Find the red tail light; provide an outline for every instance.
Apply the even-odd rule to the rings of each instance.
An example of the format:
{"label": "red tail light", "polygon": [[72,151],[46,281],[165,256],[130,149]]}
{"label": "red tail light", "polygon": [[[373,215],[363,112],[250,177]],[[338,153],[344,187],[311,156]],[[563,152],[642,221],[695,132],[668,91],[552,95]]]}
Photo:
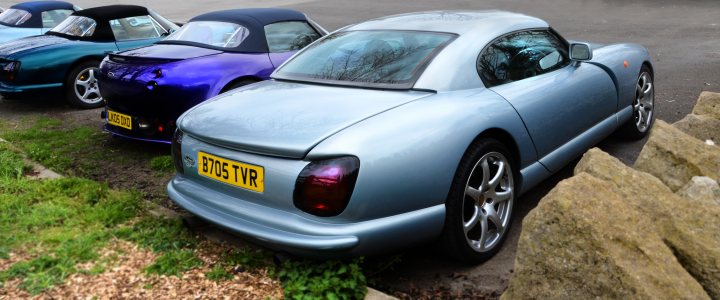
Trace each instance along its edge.
{"label": "red tail light", "polygon": [[2,67],[0,79],[4,81],[14,81],[18,72],[20,68],[21,64],[19,61],[13,61]]}
{"label": "red tail light", "polygon": [[312,162],[305,167],[300,174],[296,182],[294,193],[294,204],[297,208],[314,215],[326,217],[339,215],[346,207],[352,194],[358,175],[360,163],[356,157],[343,157],[339,158]]}
{"label": "red tail light", "polygon": [[172,139],[171,149],[172,153],[173,161],[177,172],[184,175],[184,171],[181,146],[182,145],[183,133],[180,129],[176,129]]}

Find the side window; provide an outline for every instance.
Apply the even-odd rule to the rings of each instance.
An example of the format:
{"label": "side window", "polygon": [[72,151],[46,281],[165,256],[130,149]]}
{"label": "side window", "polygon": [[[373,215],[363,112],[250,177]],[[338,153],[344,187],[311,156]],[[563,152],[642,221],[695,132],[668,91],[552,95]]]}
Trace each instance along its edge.
{"label": "side window", "polygon": [[496,40],[484,50],[478,59],[477,65],[478,71],[485,84],[489,87],[520,80],[556,70],[569,64],[567,46],[551,33],[543,30],[513,33]]}
{"label": "side window", "polygon": [[283,52],[297,50],[301,49],[308,45],[320,37],[320,34],[315,31],[307,22],[293,21],[291,22],[282,22],[271,24],[265,26],[265,32],[270,52]]}
{"label": "side window", "polygon": [[45,11],[41,13],[43,28],[53,28],[59,24],[64,20],[71,14],[73,13],[73,10],[67,10],[62,9],[56,10]]}
{"label": "side window", "polygon": [[165,30],[161,27],[149,16],[137,16],[113,20],[110,21],[111,29],[117,41],[134,40],[143,39],[158,38],[165,34]]}

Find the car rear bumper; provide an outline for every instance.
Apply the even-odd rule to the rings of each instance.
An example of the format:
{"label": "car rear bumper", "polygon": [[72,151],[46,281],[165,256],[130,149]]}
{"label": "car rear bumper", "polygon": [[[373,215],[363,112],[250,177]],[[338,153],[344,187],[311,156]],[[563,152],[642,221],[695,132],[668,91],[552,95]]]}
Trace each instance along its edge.
{"label": "car rear bumper", "polygon": [[[251,203],[205,187],[179,174],[168,183],[168,191],[170,198],[177,204],[193,214],[221,227],[250,238],[267,247],[303,256],[318,258],[342,258],[387,252],[406,246],[429,240],[438,236],[444,224],[445,206],[439,205],[388,217],[360,222],[336,223],[327,223],[312,219],[293,213]],[[223,209],[216,206],[219,202],[233,207],[233,209]],[[282,220],[283,228],[277,228],[278,220]]]}

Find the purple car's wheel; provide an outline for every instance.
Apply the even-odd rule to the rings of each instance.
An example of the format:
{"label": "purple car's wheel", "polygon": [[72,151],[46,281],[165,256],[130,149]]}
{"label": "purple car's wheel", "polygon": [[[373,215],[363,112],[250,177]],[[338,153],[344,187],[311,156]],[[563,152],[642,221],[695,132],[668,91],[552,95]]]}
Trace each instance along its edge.
{"label": "purple car's wheel", "polygon": [[446,203],[446,221],[443,236],[443,244],[453,257],[469,263],[477,263],[489,259],[499,250],[509,231],[512,219],[512,211],[515,195],[514,185],[513,166],[508,150],[504,145],[493,139],[483,139],[470,146],[458,168],[449,197]]}
{"label": "purple car's wheel", "polygon": [[653,75],[649,67],[644,65],[641,69],[640,73],[636,82],[636,89],[635,96],[632,103],[633,112],[633,116],[620,130],[621,134],[630,139],[640,139],[646,136],[652,126],[654,119],[654,88]]}
{"label": "purple car's wheel", "polygon": [[96,108],[104,105],[103,99],[100,93],[97,77],[98,71],[98,62],[91,61],[82,63],[71,70],[66,80],[66,86],[67,90],[66,95],[69,104],[79,108]]}

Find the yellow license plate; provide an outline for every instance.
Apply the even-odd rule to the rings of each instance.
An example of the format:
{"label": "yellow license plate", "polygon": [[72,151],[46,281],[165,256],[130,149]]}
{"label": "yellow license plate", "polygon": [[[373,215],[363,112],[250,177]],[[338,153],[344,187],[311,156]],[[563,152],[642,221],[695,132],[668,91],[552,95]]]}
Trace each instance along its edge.
{"label": "yellow license plate", "polygon": [[223,158],[203,152],[198,152],[198,173],[209,178],[242,188],[261,193],[264,191],[264,167],[252,165]]}
{"label": "yellow license plate", "polygon": [[108,110],[108,115],[107,120],[109,124],[125,128],[131,130],[132,130],[132,119],[130,116],[112,111]]}

